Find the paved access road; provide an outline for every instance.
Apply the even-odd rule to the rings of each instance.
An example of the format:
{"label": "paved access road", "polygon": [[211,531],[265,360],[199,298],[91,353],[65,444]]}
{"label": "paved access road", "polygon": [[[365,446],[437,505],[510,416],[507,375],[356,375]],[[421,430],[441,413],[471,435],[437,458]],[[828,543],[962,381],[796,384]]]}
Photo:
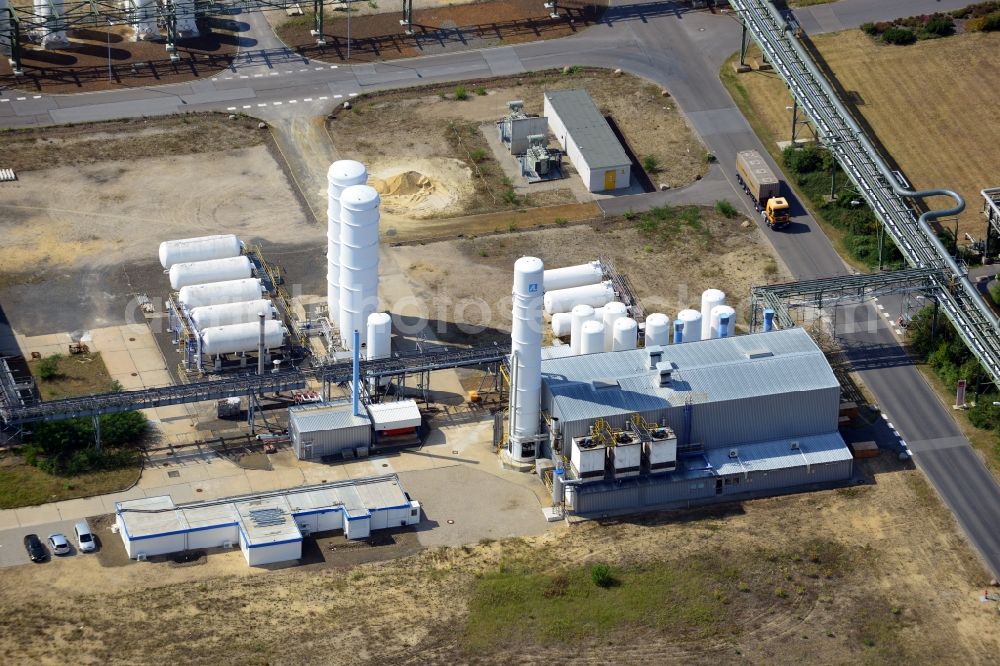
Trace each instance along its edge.
{"label": "paved access road", "polygon": [[[688,198],[707,203],[726,197],[750,210],[740,191],[732,185],[734,152],[751,147],[765,151],[719,81],[718,72],[725,58],[739,47],[740,26],[732,17],[690,11],[678,2],[620,2],[607,13],[603,24],[564,39],[348,67],[306,60],[280,47],[242,53],[231,70],[209,80],[160,87],[68,96],[31,95],[8,90],[0,91],[0,127],[43,125],[200,110],[233,111],[282,117],[319,115],[333,105],[365,91],[519,73],[569,65],[588,65],[622,69],[652,81],[668,89],[719,163],[702,183],[682,191],[608,199],[600,204],[610,214]],[[1000,525],[1000,488],[959,430],[947,408],[908,361],[896,337],[873,306],[854,310],[862,329],[844,336],[861,376],[900,435],[907,441],[918,463],[947,502],[992,571],[1000,574],[1000,534],[993,526]],[[795,11],[796,20],[810,33],[854,27],[860,23],[962,7],[968,0],[845,0]],[[813,219],[797,204],[792,229],[781,234],[764,230],[792,274],[799,279],[843,274],[849,271]],[[264,46],[274,43],[272,37],[256,35]],[[250,21],[256,31],[268,29],[258,21]]]}

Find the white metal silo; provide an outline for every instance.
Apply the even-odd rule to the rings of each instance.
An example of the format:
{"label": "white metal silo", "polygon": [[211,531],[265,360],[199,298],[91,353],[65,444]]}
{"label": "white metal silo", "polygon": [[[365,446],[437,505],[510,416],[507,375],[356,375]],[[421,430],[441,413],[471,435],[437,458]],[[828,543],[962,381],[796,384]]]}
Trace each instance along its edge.
{"label": "white metal silo", "polygon": [[156,0],[127,0],[131,16],[134,41],[149,41],[159,39],[161,35],[156,21],[157,5]]}
{"label": "white metal silo", "polygon": [[691,309],[683,309],[678,314],[678,320],[683,321],[682,340],[683,343],[693,342],[701,340],[702,315],[699,311]]}
{"label": "white metal silo", "polygon": [[171,288],[177,290],[188,285],[202,284],[247,278],[252,276],[252,265],[248,257],[244,255],[233,257],[203,261],[177,263],[169,268],[169,277]]}
{"label": "white metal silo", "polygon": [[391,357],[391,316],[384,312],[376,312],[369,315],[367,319],[367,336],[368,340],[366,352],[368,361],[387,358]]}
{"label": "white metal silo", "polygon": [[33,31],[43,49],[59,49],[66,48],[69,44],[67,37],[63,0],[34,0],[33,9],[36,18]]}
{"label": "white metal silo", "polygon": [[638,327],[636,320],[629,317],[616,319],[614,326],[613,335],[613,351],[620,351],[636,349],[637,345]]}
{"label": "white metal silo", "polygon": [[594,307],[602,307],[616,298],[610,281],[600,283],[546,292],[544,296],[545,311],[551,314],[571,311],[575,305],[584,304]]}
{"label": "white metal silo", "polygon": [[[725,303],[726,294],[718,289],[711,288],[703,291],[701,302],[701,326],[700,339],[705,340],[710,339],[711,335],[711,314],[712,308]],[[687,342],[693,341],[688,337],[687,331],[685,331],[684,340]]]}
{"label": "white metal silo", "polygon": [[671,324],[669,317],[662,313],[650,313],[645,320],[645,346],[648,347],[668,345],[670,340]]}
{"label": "white metal silo", "polygon": [[600,261],[596,260],[585,264],[546,270],[544,278],[544,288],[546,292],[599,283],[603,280],[603,269]]}
{"label": "white metal silo", "polygon": [[581,343],[580,354],[591,354],[604,352],[605,334],[605,327],[602,322],[591,320],[583,324],[581,335]]}
{"label": "white metal silo", "polygon": [[379,247],[378,243],[380,197],[375,189],[366,185],[354,185],[346,188],[341,192],[340,245],[340,316],[339,320],[342,342],[345,347],[351,347],[353,330],[358,330],[360,334],[360,344],[365,347],[367,339],[367,317],[378,308],[378,287]]}
{"label": "white metal silo", "polygon": [[178,301],[189,309],[204,306],[243,302],[260,299],[263,292],[261,281],[255,278],[246,278],[246,279],[187,286],[180,289],[178,293]]}
{"label": "white metal silo", "polygon": [[729,316],[730,327],[735,321],[735,309],[727,305],[718,305],[713,308],[711,312],[711,318],[710,333],[712,340],[721,337],[719,328],[720,320],[725,314]]}
{"label": "white metal silo", "polygon": [[613,347],[614,333],[614,326],[616,321],[620,319],[628,316],[627,308],[624,303],[617,301],[613,301],[604,306],[601,319],[605,328],[605,351],[612,351]]}
{"label": "white metal silo", "polygon": [[[201,332],[202,344],[201,350],[204,354],[213,355],[253,351],[258,350],[260,335],[260,324],[255,322],[207,328]],[[264,345],[266,349],[273,349],[283,346],[286,329],[280,321],[267,319],[264,323]]]}
{"label": "white metal silo", "polygon": [[574,355],[581,353],[582,329],[584,324],[595,319],[595,311],[593,307],[585,304],[574,306],[571,313],[571,323],[570,342],[571,350]]}
{"label": "white metal silo", "polygon": [[368,177],[366,168],[362,163],[352,160],[337,160],[330,165],[327,175],[327,211],[328,231],[327,236],[328,244],[327,259],[328,267],[327,274],[328,290],[327,297],[329,317],[339,325],[340,309],[340,225],[341,209],[340,198],[344,189],[351,186],[366,184]]}
{"label": "white metal silo", "polygon": [[534,257],[521,257],[515,262],[514,273],[511,344],[512,354],[511,368],[513,385],[511,389],[509,454],[512,459],[522,461],[534,459],[536,455],[536,442],[539,430],[541,399],[541,383],[542,301],[544,265],[541,259]]}
{"label": "white metal silo", "polygon": [[272,319],[275,315],[275,311],[271,302],[266,299],[258,299],[249,301],[196,307],[190,309],[189,314],[195,325],[200,330],[207,328],[225,326],[237,324],[257,322],[259,313],[264,313],[267,319]]}
{"label": "white metal silo", "polygon": [[160,243],[158,252],[160,262],[164,269],[169,269],[176,263],[203,261],[239,256],[242,251],[242,245],[237,236],[230,234],[225,234],[166,241]]}

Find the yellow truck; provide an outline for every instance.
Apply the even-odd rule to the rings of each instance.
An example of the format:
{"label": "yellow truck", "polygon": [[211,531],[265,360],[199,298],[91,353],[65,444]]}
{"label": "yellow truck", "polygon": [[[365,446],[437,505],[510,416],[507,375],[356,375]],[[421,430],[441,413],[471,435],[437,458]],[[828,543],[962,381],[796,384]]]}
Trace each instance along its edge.
{"label": "yellow truck", "polygon": [[738,181],[745,191],[753,199],[757,213],[762,212],[768,227],[778,229],[788,225],[790,220],[789,205],[786,199],[780,196],[781,183],[758,152],[753,150],[738,151],[736,161]]}

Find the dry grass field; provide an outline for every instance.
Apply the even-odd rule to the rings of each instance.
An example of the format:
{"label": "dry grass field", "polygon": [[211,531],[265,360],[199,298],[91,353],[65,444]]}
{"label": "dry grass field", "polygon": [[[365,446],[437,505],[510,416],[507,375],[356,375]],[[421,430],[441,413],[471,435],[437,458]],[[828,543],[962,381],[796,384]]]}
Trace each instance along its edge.
{"label": "dry grass field", "polygon": [[[878,44],[859,30],[816,36],[813,42],[862,117],[915,188],[953,188],[967,200],[967,209],[960,218],[960,235],[966,231],[982,239],[984,228],[979,190],[1000,185],[1000,67],[996,64],[1000,49],[1000,33],[966,33],[944,39],[921,41],[905,47]],[[790,139],[790,98],[776,73],[754,72],[737,77],[759,125],[768,130],[776,141]]]}

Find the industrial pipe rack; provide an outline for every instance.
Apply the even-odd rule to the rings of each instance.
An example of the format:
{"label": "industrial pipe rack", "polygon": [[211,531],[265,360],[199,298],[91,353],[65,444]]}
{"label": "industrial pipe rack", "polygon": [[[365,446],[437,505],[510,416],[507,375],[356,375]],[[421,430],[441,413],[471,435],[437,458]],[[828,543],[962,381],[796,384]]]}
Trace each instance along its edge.
{"label": "industrial pipe rack", "polygon": [[[748,32],[789,88],[794,100],[812,120],[819,140],[834,156],[871,207],[909,265],[919,268],[937,268],[951,272],[946,276],[932,278],[938,286],[937,299],[962,339],[984,367],[996,384],[1000,386],[1000,322],[967,276],[967,271],[953,259],[928,224],[930,220],[959,213],[964,209],[964,201],[954,192],[943,190],[915,192],[904,189],[863,130],[839,99],[829,83],[796,37],[799,26],[792,26],[767,0],[729,0],[744,29],[744,43]],[[907,199],[950,195],[958,204],[952,208],[924,213],[918,217]]]}

